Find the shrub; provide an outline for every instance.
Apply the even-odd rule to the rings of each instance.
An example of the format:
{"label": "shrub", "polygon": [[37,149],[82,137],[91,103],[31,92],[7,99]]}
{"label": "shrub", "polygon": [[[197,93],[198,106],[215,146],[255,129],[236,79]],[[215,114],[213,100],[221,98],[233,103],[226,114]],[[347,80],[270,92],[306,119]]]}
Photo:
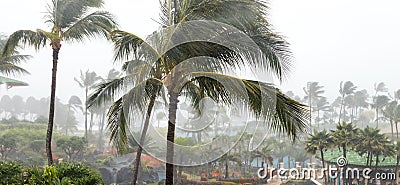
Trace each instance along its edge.
{"label": "shrub", "polygon": [[0,162],[0,184],[18,184],[41,185],[100,185],[104,184],[101,175],[99,171],[82,164],[64,163],[59,164],[55,166],[47,166],[43,169],[36,167],[28,167],[24,168],[21,164],[14,162]]}
{"label": "shrub", "polygon": [[62,163],[58,165],[57,166],[58,176],[61,180],[65,178],[68,178],[73,184],[78,185],[91,185],[104,184],[102,178],[102,177],[99,171],[89,167],[87,165],[70,163]]}
{"label": "shrub", "polygon": [[0,184],[21,184],[22,178],[22,174],[23,166],[15,162],[6,162],[0,161]]}

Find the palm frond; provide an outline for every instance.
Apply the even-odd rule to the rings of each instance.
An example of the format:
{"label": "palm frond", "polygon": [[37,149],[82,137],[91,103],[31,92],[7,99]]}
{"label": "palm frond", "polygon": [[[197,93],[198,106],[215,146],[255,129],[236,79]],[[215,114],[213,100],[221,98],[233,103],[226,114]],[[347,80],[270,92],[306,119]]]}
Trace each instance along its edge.
{"label": "palm frond", "polygon": [[108,119],[107,124],[107,128],[111,144],[116,147],[117,151],[121,154],[128,150],[128,137],[127,133],[129,133],[128,130],[128,124],[126,121],[124,113],[123,99],[121,98],[120,98],[111,106],[107,115]]}
{"label": "palm frond", "polygon": [[140,47],[145,41],[141,38],[131,33],[119,30],[116,30],[111,32],[111,38],[114,42],[115,60],[124,59],[129,59],[129,57],[132,53],[135,54],[139,46]]}
{"label": "palm frond", "polygon": [[31,74],[28,71],[14,64],[6,62],[0,62],[0,73],[2,73],[6,75],[16,75],[27,74]]}
{"label": "palm frond", "polygon": [[[19,64],[24,61],[28,60],[32,58],[33,57],[29,55],[25,55],[13,54],[13,55],[0,59],[0,61],[4,61],[12,64]],[[17,53],[19,52],[14,52]]]}
{"label": "palm frond", "polygon": [[107,102],[110,101],[116,100],[121,97],[116,98],[121,91],[122,93],[123,87],[124,78],[119,78],[111,81],[100,84],[96,86],[94,93],[91,94],[88,99],[88,107],[95,106],[101,106]]}
{"label": "palm frond", "polygon": [[91,8],[100,8],[103,6],[104,2],[103,0],[87,0],[83,1],[79,0],[53,0],[51,5],[50,3],[48,6],[48,11],[46,16],[47,20],[46,22],[50,22],[54,24],[54,26],[58,28],[58,29],[62,29],[67,28],[71,26],[77,21]]}
{"label": "palm frond", "polygon": [[307,107],[296,101],[291,99],[285,95],[278,89],[267,83],[243,79],[217,73],[203,72],[193,72],[192,74],[199,85],[201,83],[200,87],[204,89],[205,94],[217,102],[221,102],[230,105],[239,102],[248,101],[245,102],[252,114],[261,120],[265,120],[271,130],[280,133],[286,133],[290,138],[295,139],[302,133],[306,132],[308,128],[307,124],[308,116]]}
{"label": "palm frond", "polygon": [[182,15],[180,17],[182,22],[190,20],[200,20],[215,21],[227,24],[240,30],[249,36],[259,47],[263,54],[262,56],[253,55],[250,61],[262,68],[267,68],[277,76],[281,80],[286,78],[291,67],[291,53],[288,47],[288,44],[283,37],[272,31],[272,26],[266,18],[268,7],[264,1],[252,0],[220,0],[216,1],[212,0],[194,0],[186,2],[189,3],[181,7],[185,9],[181,11]]}
{"label": "palm frond", "polygon": [[113,17],[110,13],[103,11],[96,11],[78,20],[71,25],[63,34],[63,38],[67,41],[71,41],[75,40],[80,41],[88,37],[95,37],[99,35],[103,35],[107,38],[110,32],[114,29],[117,24]]}
{"label": "palm frond", "polygon": [[10,35],[6,43],[3,48],[1,55],[2,58],[10,57],[15,51],[18,45],[20,44],[34,46],[35,50],[45,46],[48,39],[48,38],[44,32],[40,31],[35,32],[30,30],[19,30]]}

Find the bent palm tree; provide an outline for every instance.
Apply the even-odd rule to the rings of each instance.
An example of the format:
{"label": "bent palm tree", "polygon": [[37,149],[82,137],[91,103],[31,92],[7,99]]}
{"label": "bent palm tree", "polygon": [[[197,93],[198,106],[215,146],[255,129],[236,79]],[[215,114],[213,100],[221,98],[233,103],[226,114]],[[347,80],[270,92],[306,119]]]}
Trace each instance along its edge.
{"label": "bent palm tree", "polygon": [[343,113],[345,116],[345,103],[344,105],[345,96],[352,94],[353,94],[357,87],[355,86],[354,85],[351,81],[346,81],[343,85],[343,81],[341,82],[340,83],[340,88],[339,92],[341,95],[341,102],[340,106],[339,119],[338,123],[340,124],[341,122],[341,118]]}
{"label": "bent palm tree", "polygon": [[103,0],[90,0],[86,1],[76,0],[52,0],[48,7],[48,10],[45,17],[45,22],[51,24],[51,30],[47,31],[40,29],[35,31],[27,30],[20,30],[13,33],[9,38],[2,53],[2,56],[10,56],[19,44],[34,46],[37,50],[44,47],[48,42],[52,48],[53,53],[51,90],[50,103],[49,120],[46,138],[46,151],[49,165],[53,163],[51,145],[54,117],[56,82],[57,66],[59,53],[62,41],[82,41],[88,37],[94,37],[100,35],[106,37],[109,33],[116,25],[113,16],[109,13],[105,11],[99,11],[91,12],[91,10],[101,8],[104,3]]}
{"label": "bent palm tree", "polygon": [[[245,63],[265,69],[276,75],[279,79],[283,79],[288,71],[290,64],[290,55],[287,49],[287,43],[279,36],[270,31],[270,25],[265,18],[267,6],[259,1],[250,0],[238,1],[234,0],[218,1],[176,1],[162,1],[162,10],[161,23],[168,34],[154,33],[148,40],[154,39],[152,43],[148,43],[143,39],[133,34],[122,31],[114,31],[112,34],[115,44],[117,59],[134,59],[124,67],[130,66],[134,71],[129,73],[123,78],[101,85],[89,101],[99,102],[110,99],[117,99],[109,113],[109,126],[111,134],[111,141],[122,148],[126,142],[127,120],[121,117],[125,114],[123,110],[124,99],[115,97],[121,90],[123,86],[133,82],[134,86],[125,96],[133,109],[128,111],[142,111],[146,115],[142,130],[141,140],[146,134],[149,121],[156,97],[163,93],[162,85],[166,85],[166,90],[169,96],[169,115],[167,139],[167,167],[166,172],[167,184],[172,184],[174,171],[173,158],[173,148],[178,98],[181,94],[187,97],[193,102],[195,107],[202,98],[209,97],[216,101],[231,105],[240,97],[249,97],[246,103],[251,111],[259,118],[267,118],[272,120],[271,127],[278,132],[287,132],[291,137],[296,137],[298,133],[304,131],[307,114],[304,106],[287,97],[269,83],[248,80],[224,74],[227,69],[237,69]],[[255,55],[243,52],[246,46],[236,45],[242,49],[229,48],[211,42],[203,41],[184,43],[170,47],[174,36],[190,37],[190,33],[179,35],[177,30],[185,26],[185,22],[203,20],[216,21],[233,26],[248,36],[258,46],[260,55]],[[277,108],[275,112],[269,108],[261,107],[263,97],[270,97],[272,93],[275,97]],[[193,66],[184,63],[185,60],[203,56],[216,59]],[[203,26],[204,30],[207,36],[211,37],[217,35]],[[235,94],[235,87],[241,86],[246,90]],[[231,88],[225,88],[221,81],[227,82]],[[237,19],[229,19],[225,17],[237,17]],[[181,70],[174,68],[180,64]],[[186,79],[188,83],[181,83]]]}

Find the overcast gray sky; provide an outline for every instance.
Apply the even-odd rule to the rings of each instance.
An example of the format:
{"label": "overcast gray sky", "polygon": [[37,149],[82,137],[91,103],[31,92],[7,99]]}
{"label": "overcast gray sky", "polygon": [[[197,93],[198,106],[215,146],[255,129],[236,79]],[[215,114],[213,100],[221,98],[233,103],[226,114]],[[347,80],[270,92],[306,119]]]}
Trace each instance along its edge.
{"label": "overcast gray sky", "polygon": [[[383,1],[371,0],[270,0],[270,19],[275,29],[287,38],[291,45],[294,57],[294,67],[289,78],[281,84],[277,84],[285,91],[291,90],[300,96],[304,96],[302,89],[308,81],[318,81],[321,85],[325,86],[326,94],[331,101],[338,95],[339,81],[352,81],[361,89],[367,89],[372,95],[373,83],[384,81],[392,92],[400,87],[398,76],[400,65],[400,21],[400,0],[387,0]],[[79,44],[70,44],[64,43],[61,50],[59,63],[57,96],[66,102],[71,95],[78,95],[83,97],[83,92],[74,81],[73,77],[79,77],[80,71],[89,69],[104,77],[111,68],[121,68],[113,64],[112,44],[104,40],[94,40]],[[117,18],[122,29],[139,35],[143,37],[157,29],[158,25],[153,19],[158,20],[158,0],[106,0],[105,9],[113,13]],[[43,22],[43,13],[46,9],[47,0],[1,0],[1,9],[0,14],[1,20],[0,33],[9,34],[16,30],[25,29],[48,28]],[[32,96],[39,98],[49,96],[50,92],[51,60],[51,49],[47,47],[36,53],[33,49],[27,49],[22,52],[35,57],[22,66],[32,74],[16,78],[28,82],[31,86],[12,88],[6,92],[2,89],[1,94]]]}

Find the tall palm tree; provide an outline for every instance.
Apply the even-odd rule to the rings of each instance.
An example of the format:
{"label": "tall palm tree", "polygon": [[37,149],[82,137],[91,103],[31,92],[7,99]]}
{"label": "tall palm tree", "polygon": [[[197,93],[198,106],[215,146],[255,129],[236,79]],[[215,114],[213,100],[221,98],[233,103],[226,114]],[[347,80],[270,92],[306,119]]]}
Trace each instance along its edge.
{"label": "tall palm tree", "polygon": [[51,147],[51,143],[53,130],[55,101],[57,67],[60,49],[63,41],[82,41],[88,37],[102,36],[107,37],[110,31],[114,29],[116,25],[116,23],[113,17],[109,12],[103,11],[92,11],[100,8],[104,5],[104,0],[89,0],[85,1],[79,0],[53,0],[48,6],[48,10],[45,15],[45,22],[51,24],[51,28],[48,32],[42,29],[37,29],[36,31],[26,30],[20,30],[13,33],[9,38],[5,45],[1,55],[4,57],[9,56],[14,52],[16,47],[20,44],[34,46],[35,49],[41,49],[49,43],[53,52],[51,90],[50,103],[49,120],[46,138],[46,151],[49,165],[53,163]]}
{"label": "tall palm tree", "polygon": [[[205,97],[211,97],[218,102],[232,104],[235,97],[229,97],[226,92],[230,91],[231,95],[234,88],[227,89],[217,80],[222,79],[230,83],[231,87],[242,83],[246,91],[239,96],[249,97],[248,105],[257,116],[264,118],[272,112],[262,108],[261,97],[270,93],[277,94],[277,114],[271,117],[273,121],[272,125],[275,131],[287,132],[291,137],[296,137],[299,132],[304,131],[306,114],[303,106],[295,101],[288,98],[277,89],[266,83],[248,80],[223,74],[224,69],[237,69],[244,61],[252,65],[269,70],[281,80],[287,75],[290,59],[290,55],[287,49],[287,44],[281,37],[270,31],[270,25],[266,19],[266,4],[252,0],[237,1],[233,0],[221,1],[203,1],[173,0],[161,2],[162,11],[161,24],[167,31],[173,29],[172,35],[177,33],[176,28],[180,28],[185,22],[199,20],[218,21],[235,27],[249,36],[260,49],[261,55],[254,55],[247,53],[239,53],[221,45],[204,41],[187,43],[169,48],[168,43],[173,42],[169,36],[157,33],[149,37],[157,40],[150,44],[133,34],[122,31],[114,31],[112,35],[116,45],[116,58],[133,59],[130,65],[141,69],[135,75],[129,74],[126,79],[139,79],[136,83],[143,86],[141,88],[131,89],[130,94],[136,93],[135,97],[141,97],[143,101],[131,101],[135,109],[147,110],[141,136],[146,136],[149,118],[154,105],[155,98],[161,94],[161,85],[165,85],[169,100],[169,115],[167,139],[169,143],[167,147],[167,184],[172,184],[174,168],[173,162],[173,147],[178,99],[179,95],[185,95],[195,103]],[[200,56],[206,56],[219,59],[199,66],[189,66],[183,71],[173,69],[187,59]],[[118,88],[124,81],[116,81],[102,85],[94,95],[103,99],[108,99],[115,90],[104,90]],[[125,138],[116,135],[126,133],[127,127],[120,125],[127,120],[120,122],[116,121],[108,122],[115,124],[111,135],[116,143],[124,143]],[[119,120],[123,112],[117,109],[123,107],[124,100],[120,97],[111,110],[116,112],[110,116]],[[184,76],[189,78],[190,83],[182,84],[178,82]],[[150,73],[142,74],[145,68],[149,69]],[[238,19],[229,19],[225,17],[238,17]],[[209,36],[216,33],[206,32]],[[141,93],[140,89],[149,89]],[[244,55],[249,60],[242,60]],[[148,62],[155,59],[155,63]],[[241,10],[239,14],[237,8]]]}
{"label": "tall palm tree", "polygon": [[[322,163],[323,168],[325,168],[324,151],[325,151],[332,145],[333,141],[333,140],[329,133],[324,129],[323,131],[317,132],[319,131],[314,131],[314,134],[310,135],[310,136],[306,142],[306,148],[305,146],[306,151],[312,154],[315,154],[317,151],[320,152]],[[326,183],[326,175],[324,175],[324,180]]]}
{"label": "tall palm tree", "polygon": [[[85,90],[85,110],[84,114],[85,118],[85,138],[88,139],[88,125],[87,121],[88,109],[87,102],[89,94],[88,94],[90,89],[92,89],[97,82],[102,79],[94,72],[89,72],[89,70],[88,70],[84,73],[81,71],[80,79],[74,78],[74,79],[78,84],[79,86]],[[91,114],[91,127],[92,125],[93,115],[93,111]]]}
{"label": "tall palm tree", "polygon": [[309,107],[310,111],[310,123],[311,125],[312,115],[312,105],[315,104],[318,99],[322,97],[321,95],[324,93],[324,90],[322,90],[323,86],[321,86],[317,83],[319,82],[308,82],[307,85],[307,87],[304,87],[303,90],[305,93],[306,94],[305,99],[308,100]]}
{"label": "tall palm tree", "polygon": [[341,98],[342,102],[341,103],[339,115],[339,119],[338,123],[340,124],[341,122],[342,112],[345,116],[345,103],[344,105],[345,96],[352,94],[353,94],[357,87],[350,81],[346,81],[344,84],[343,81],[340,84],[340,88],[339,93],[341,94]]}

